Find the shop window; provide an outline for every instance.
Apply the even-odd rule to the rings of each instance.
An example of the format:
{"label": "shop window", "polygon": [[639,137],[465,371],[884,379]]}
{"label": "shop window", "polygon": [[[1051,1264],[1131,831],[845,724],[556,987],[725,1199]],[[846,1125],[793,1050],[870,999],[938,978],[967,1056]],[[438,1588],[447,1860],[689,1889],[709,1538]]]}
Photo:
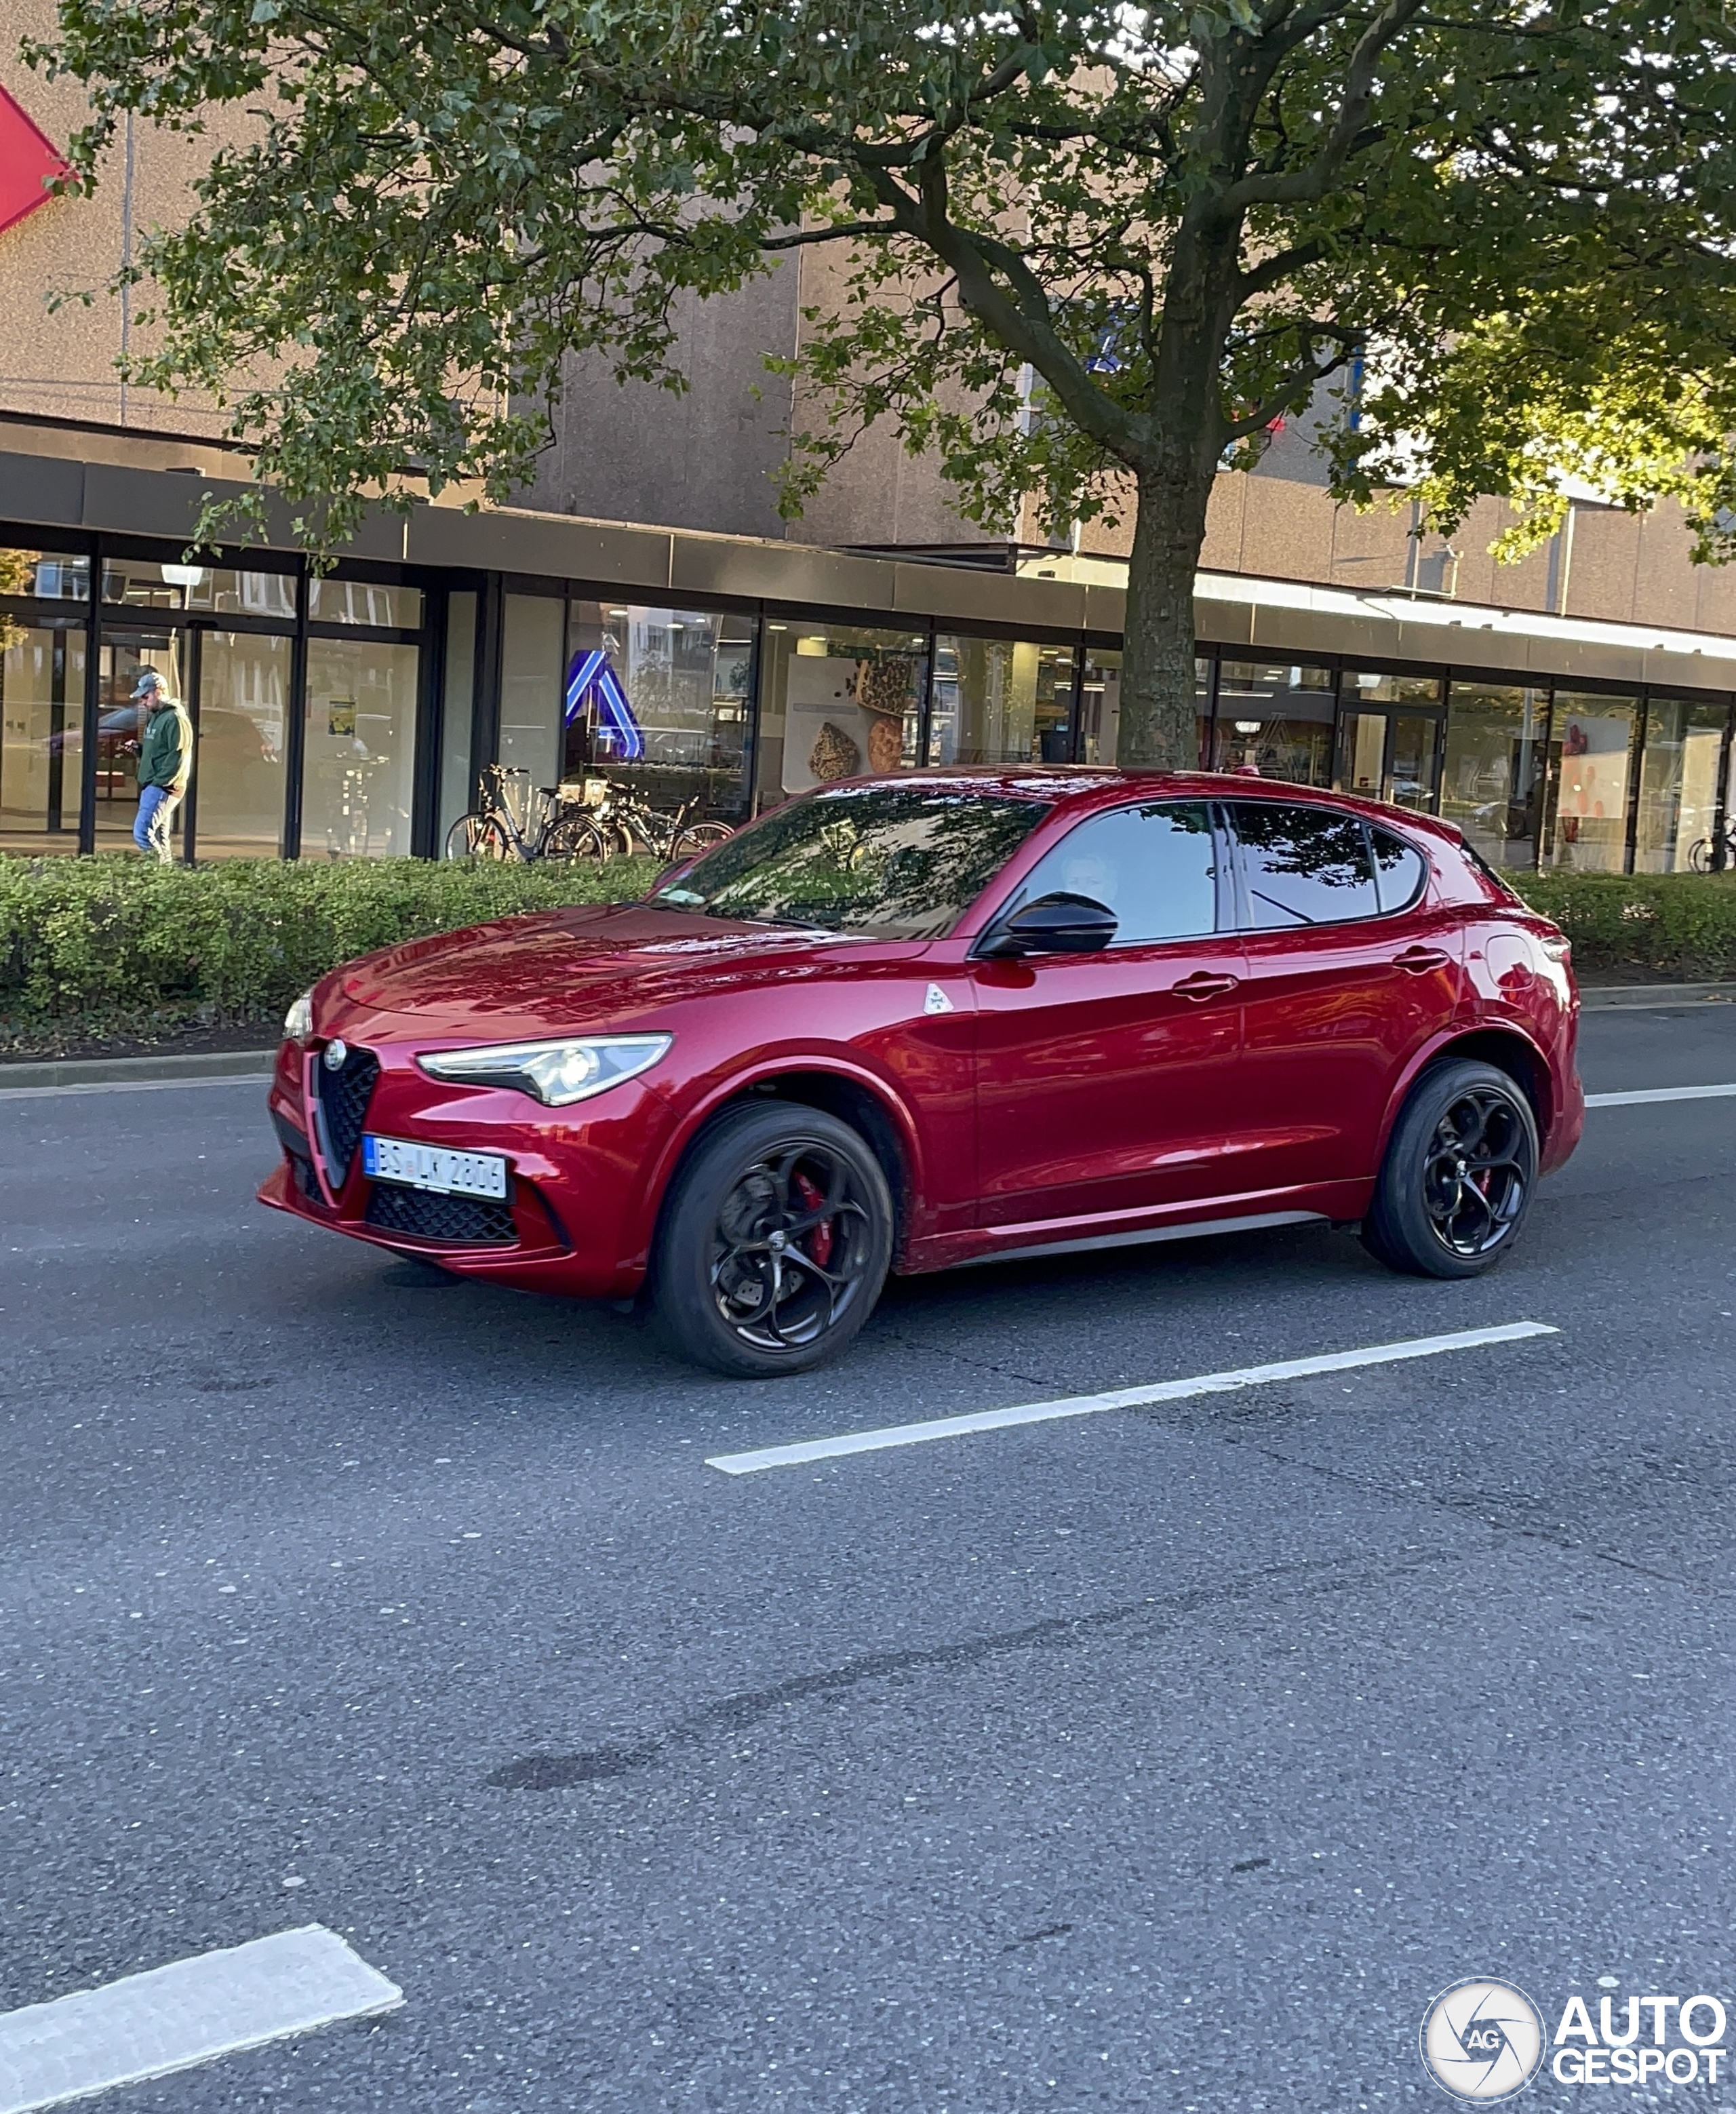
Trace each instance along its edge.
{"label": "shop window", "polygon": [[1415,811],[1428,812],[1434,806],[1437,783],[1436,765],[1442,679],[1346,670],[1341,682],[1337,783],[1339,789]]}
{"label": "shop window", "polygon": [[440,775],[436,841],[443,844],[453,823],[471,808],[475,793],[472,754],[474,676],[478,597],[474,592],[455,592],[448,596],[441,712]]}
{"label": "shop window", "polygon": [[1636,872],[1657,873],[1691,870],[1693,845],[1704,841],[1709,847],[1715,829],[1719,764],[1727,714],[1725,703],[1653,695],[1648,702],[1642,757],[1635,856]]}
{"label": "shop window", "polygon": [[0,627],[0,849],[14,852],[75,852],[78,849],[85,665],[85,631],[81,625],[28,625],[8,621]]}
{"label": "shop window", "polygon": [[[1113,765],[1117,760],[1122,653],[1117,651],[1089,647],[1085,649],[1080,684],[1079,757],[1085,763]],[[1204,768],[1210,758],[1212,661],[1201,657],[1195,661],[1195,693],[1199,762]]]}
{"label": "shop window", "polygon": [[[95,767],[95,849],[103,850],[130,848],[139,792],[136,776],[139,742],[146,713],[135,696],[139,677],[148,670],[159,675],[171,697],[188,702],[188,633],[159,626],[117,626],[105,619],[98,650],[98,710]],[[176,811],[172,825],[174,847],[178,856],[186,817],[185,805]]]}
{"label": "shop window", "polygon": [[793,620],[767,623],[761,720],[762,752],[760,798],[766,804],[832,780],[864,775],[886,776],[919,763],[921,713],[928,673],[928,638],[921,633]]}
{"label": "shop window", "polygon": [[281,850],[292,643],[288,638],[213,631],[203,634],[199,643],[198,738],[192,797],[195,808],[194,849],[197,858],[276,857]]}
{"label": "shop window", "polygon": [[89,590],[89,560],[86,556],[26,549],[0,548],[0,594],[48,601],[86,601]]}
{"label": "shop window", "polygon": [[562,706],[565,603],[552,597],[507,595],[503,600],[498,761],[510,774],[507,787],[521,828],[528,826],[537,791],[554,786],[562,774]]}
{"label": "shop window", "polygon": [[292,572],[226,569],[176,562],[107,557],[103,561],[103,595],[106,604],[171,613],[240,615],[293,624],[295,619],[297,579]]}
{"label": "shop window", "polygon": [[419,650],[412,646],[314,638],[308,641],[301,841],[304,858],[408,856],[409,849]]}
{"label": "shop window", "polygon": [[1070,753],[1074,649],[1022,641],[942,634],[937,638],[928,761],[933,764],[993,765],[1067,761]]}
{"label": "shop window", "polygon": [[418,588],[400,586],[385,586],[328,574],[313,577],[309,583],[308,613],[310,621],[321,624],[370,626],[381,629],[419,629],[423,621],[423,593]]}
{"label": "shop window", "polygon": [[1506,868],[1528,868],[1535,865],[1546,718],[1546,693],[1539,688],[1455,681],[1450,684],[1439,812],[1460,828],[1471,847],[1492,864]]}
{"label": "shop window", "polygon": [[1216,716],[1213,768],[1325,789],[1332,783],[1336,680],[1332,669],[1306,665],[1240,662],[1226,660],[1221,663]]}
{"label": "shop window", "polygon": [[1624,865],[1628,794],[1638,702],[1630,696],[1556,691],[1554,694],[1542,867],[1555,869],[1620,873]]}

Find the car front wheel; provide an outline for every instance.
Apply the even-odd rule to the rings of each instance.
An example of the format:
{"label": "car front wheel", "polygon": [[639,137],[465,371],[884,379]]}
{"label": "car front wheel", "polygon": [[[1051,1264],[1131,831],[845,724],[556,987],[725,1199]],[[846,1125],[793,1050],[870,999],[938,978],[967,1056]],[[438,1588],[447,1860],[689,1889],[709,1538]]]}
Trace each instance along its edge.
{"label": "car front wheel", "polygon": [[892,1257],[893,1215],[888,1182],[875,1154],[860,1133],[827,1114],[797,1105],[776,1102],[730,1110],[697,1141],[677,1177],[663,1215],[653,1264],[652,1304],[659,1329],[672,1348],[696,1362],[735,1377],[768,1377],[807,1370],[840,1352],[863,1326],[879,1297]]}
{"label": "car front wheel", "polygon": [[1425,1073],[1413,1088],[1395,1127],[1363,1233],[1364,1243],[1378,1259],[1401,1272],[1462,1279],[1484,1271],[1512,1246],[1524,1224],[1536,1187],[1539,1150],[1535,1117],[1524,1091],[1510,1075],[1489,1064],[1460,1059],[1443,1064]]}

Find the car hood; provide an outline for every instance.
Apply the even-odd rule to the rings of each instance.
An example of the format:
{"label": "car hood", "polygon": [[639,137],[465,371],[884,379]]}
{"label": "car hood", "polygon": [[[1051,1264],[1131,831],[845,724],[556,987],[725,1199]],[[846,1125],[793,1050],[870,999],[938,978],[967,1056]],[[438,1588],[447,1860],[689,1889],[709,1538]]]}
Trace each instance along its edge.
{"label": "car hood", "polygon": [[879,943],[811,931],[793,931],[629,904],[578,907],[503,919],[401,945],[346,964],[321,986],[315,1013],[320,1033],[414,1039],[424,1034],[489,1041],[568,1032],[705,993],[820,972],[843,951],[857,959],[866,947],[879,958],[921,952],[919,942]]}

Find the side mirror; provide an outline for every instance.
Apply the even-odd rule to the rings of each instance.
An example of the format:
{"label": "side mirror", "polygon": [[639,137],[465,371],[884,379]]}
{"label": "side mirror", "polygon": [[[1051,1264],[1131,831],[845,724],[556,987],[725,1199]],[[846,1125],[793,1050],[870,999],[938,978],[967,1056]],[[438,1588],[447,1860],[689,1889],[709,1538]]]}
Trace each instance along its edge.
{"label": "side mirror", "polygon": [[1119,921],[1106,906],[1086,896],[1057,892],[1022,906],[994,927],[978,951],[981,957],[994,959],[1043,954],[1083,954],[1103,950],[1114,939]]}

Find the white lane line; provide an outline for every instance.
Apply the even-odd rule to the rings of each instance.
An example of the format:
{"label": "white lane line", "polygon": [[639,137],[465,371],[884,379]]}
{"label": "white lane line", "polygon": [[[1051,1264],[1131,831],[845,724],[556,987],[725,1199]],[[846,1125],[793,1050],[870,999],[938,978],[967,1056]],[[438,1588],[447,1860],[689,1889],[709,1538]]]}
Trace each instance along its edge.
{"label": "white lane line", "polygon": [[731,1476],[992,1430],[1233,1390],[1276,1381],[1425,1357],[1560,1333],[1551,1325],[1525,1321],[1314,1356],[1095,1394],[1071,1397],[708,1458],[706,1464]]}
{"label": "white lane line", "polygon": [[1628,1091],[1586,1095],[1587,1109],[1677,1101],[1736,1097],[1736,1084],[1708,1085]]}
{"label": "white lane line", "polygon": [[256,1072],[162,1080],[87,1082],[26,1087],[0,1087],[0,1101],[16,1099],[174,1090],[198,1087],[244,1086],[256,1088],[272,1078],[271,1067]]}
{"label": "white lane line", "polygon": [[25,2114],[121,2085],[152,2079],[339,2020],[384,2011],[402,2002],[402,1991],[361,1959],[336,1932],[314,1924],[183,1961],[0,2016],[0,2114]]}

